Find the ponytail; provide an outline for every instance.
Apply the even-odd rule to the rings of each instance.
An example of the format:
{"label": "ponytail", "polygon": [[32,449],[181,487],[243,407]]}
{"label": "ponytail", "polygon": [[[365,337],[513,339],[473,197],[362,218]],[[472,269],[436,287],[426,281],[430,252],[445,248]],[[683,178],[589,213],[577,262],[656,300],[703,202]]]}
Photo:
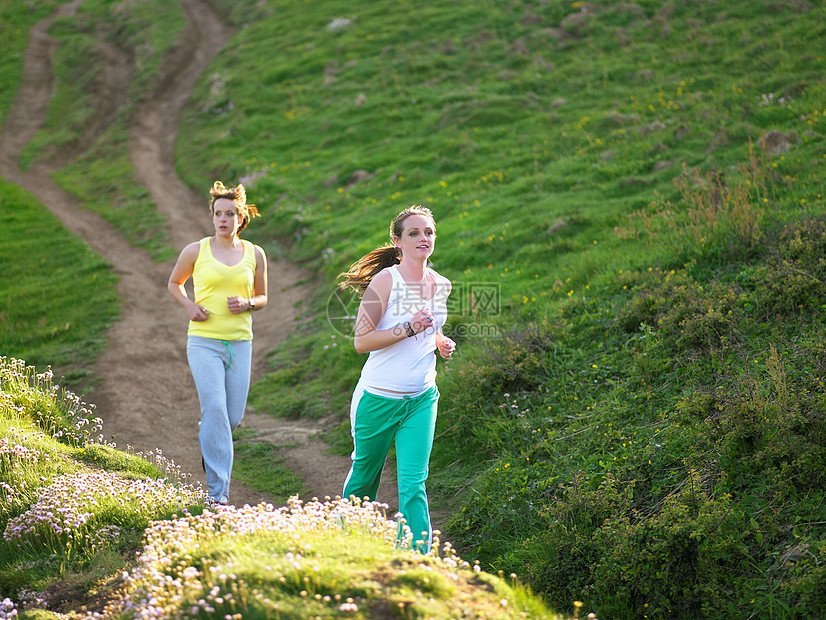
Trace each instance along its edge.
{"label": "ponytail", "polygon": [[340,290],[351,288],[361,296],[374,276],[384,269],[401,262],[401,250],[397,247],[388,245],[375,249],[354,263],[347,272],[342,273],[338,276],[345,279],[337,285]]}

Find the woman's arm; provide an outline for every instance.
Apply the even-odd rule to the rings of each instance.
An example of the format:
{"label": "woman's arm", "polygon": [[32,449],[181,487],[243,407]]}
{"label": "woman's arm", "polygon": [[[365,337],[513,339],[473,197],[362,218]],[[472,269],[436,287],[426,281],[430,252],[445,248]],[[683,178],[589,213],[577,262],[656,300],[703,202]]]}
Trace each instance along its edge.
{"label": "woman's arm", "polygon": [[387,271],[382,271],[373,278],[361,298],[357,315],[354,334],[354,347],[358,353],[364,353],[383,348],[401,340],[407,336],[405,329],[385,330],[379,331],[375,329],[386,310],[392,283],[392,277]]}
{"label": "woman's arm", "polygon": [[251,299],[239,297],[232,297],[228,298],[228,307],[231,313],[235,314],[239,314],[246,311],[258,310],[262,309],[267,305],[268,297],[267,266],[267,261],[263,249],[258,246],[254,246],[256,258],[256,264],[253,285],[253,295]]}
{"label": "woman's arm", "polygon": [[[440,329],[436,334],[436,346],[441,356],[446,359],[450,358],[454,351],[457,343],[450,338],[444,335]],[[441,278],[444,282],[443,286],[444,288],[437,293],[444,296],[445,304],[452,290],[452,283],[446,278]]]}
{"label": "woman's arm", "polygon": [[185,247],[179,256],[168,281],[168,289],[173,298],[186,310],[191,321],[206,321],[210,315],[207,310],[188,298],[184,285],[193,272],[200,248],[199,242],[195,242]]}
{"label": "woman's arm", "polygon": [[256,267],[254,285],[254,294],[253,298],[255,303],[255,310],[263,309],[267,305],[268,299],[268,268],[266,256],[262,248],[255,246],[256,256]]}
{"label": "woman's arm", "polygon": [[[374,277],[362,296],[356,320],[354,346],[357,352],[364,353],[384,348],[408,337],[407,329],[403,326],[387,330],[377,330],[376,327],[379,323],[386,310],[392,286],[392,275],[386,271],[382,271]],[[429,309],[424,309],[418,313],[411,319],[410,324],[413,333],[417,334],[425,330],[430,324],[431,313]]]}

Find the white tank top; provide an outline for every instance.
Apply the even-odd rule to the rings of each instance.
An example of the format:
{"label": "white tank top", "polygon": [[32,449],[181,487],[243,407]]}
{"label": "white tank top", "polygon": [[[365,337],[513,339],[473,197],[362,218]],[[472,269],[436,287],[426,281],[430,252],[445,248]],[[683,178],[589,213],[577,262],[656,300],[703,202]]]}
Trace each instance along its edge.
{"label": "white tank top", "polygon": [[423,299],[421,287],[407,285],[395,265],[386,269],[392,274],[392,284],[386,310],[376,329],[385,330],[396,328],[411,320],[413,316],[426,307],[431,311],[434,323],[424,331],[412,337],[405,338],[389,346],[371,352],[362,370],[359,385],[365,389],[375,388],[407,393],[418,393],[435,385],[436,369],[436,333],[444,326],[447,316],[447,300],[450,290],[450,281],[429,268],[425,272],[436,284],[436,292],[431,299]]}

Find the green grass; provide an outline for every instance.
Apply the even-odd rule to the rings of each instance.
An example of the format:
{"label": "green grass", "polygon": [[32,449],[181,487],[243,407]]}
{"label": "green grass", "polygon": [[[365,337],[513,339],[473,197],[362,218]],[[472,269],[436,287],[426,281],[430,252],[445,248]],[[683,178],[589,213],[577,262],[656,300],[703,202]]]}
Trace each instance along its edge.
{"label": "green grass", "polygon": [[[106,328],[117,315],[116,279],[109,266],[66,231],[54,217],[27,192],[1,180],[2,187],[2,208],[10,223],[0,233],[0,254],[5,274],[0,285],[0,355],[22,358],[42,368],[51,365],[64,376],[67,385],[91,387],[93,380],[89,373],[95,356],[103,347]],[[0,65],[0,119],[5,119],[19,89],[23,54],[28,44],[30,27],[50,15],[59,2],[9,2],[0,2],[0,19],[4,25],[4,52]],[[53,243],[42,243],[48,237]]]}
{"label": "green grass", "polygon": [[[303,507],[295,500],[287,508],[275,512],[262,506],[157,524],[150,533],[152,552],[143,563],[147,577],[136,574],[126,578],[122,598],[108,609],[115,615],[126,612],[135,605],[161,615],[183,613],[219,616],[238,614],[246,618],[378,618],[461,617],[471,613],[487,618],[558,618],[522,586],[473,570],[445,546],[445,560],[433,555],[422,556],[395,549],[395,523],[373,510],[350,506],[346,501],[335,504],[312,502]],[[170,564],[163,559],[184,550],[187,560]],[[145,597],[149,591],[155,593],[148,605]]]}
{"label": "green grass", "polygon": [[5,532],[0,544],[0,592],[14,596],[23,589],[39,592],[65,580],[87,583],[107,567],[107,575],[126,565],[150,520],[174,516],[182,508],[198,503],[202,506],[204,497],[193,489],[175,486],[178,480],[175,465],[156,456],[148,458],[119,451],[101,442],[99,435],[101,420],[91,418],[91,410],[76,395],[53,383],[49,372],[40,373],[23,362],[0,357],[0,497],[0,527]]}
{"label": "green grass", "polygon": [[[2,209],[11,214],[11,224],[0,232],[0,253],[6,274],[0,286],[0,354],[23,359],[39,367],[54,366],[70,386],[91,388],[95,378],[90,376],[91,364],[105,343],[105,330],[118,313],[116,279],[110,267],[64,230],[57,220],[26,192],[3,182]],[[108,217],[134,244],[147,249],[157,260],[169,259],[175,251],[168,247],[162,219],[152,207],[146,190],[134,182],[126,148],[126,111],[93,148],[92,155],[82,155],[74,166],[55,175],[65,188],[79,196],[87,206]],[[95,23],[112,20],[110,3],[88,2],[82,5],[79,18],[56,20],[49,33],[59,41],[53,68],[56,74],[56,94],[50,103],[48,119],[22,156],[24,166],[44,150],[70,147],[84,132],[85,116],[98,69],[94,53]],[[136,55],[141,70],[136,73],[133,86],[136,99],[155,74],[162,55],[182,25],[180,13],[173,15],[168,6],[157,12],[145,3],[119,16],[119,29],[108,34],[119,46],[134,47],[145,38],[153,42],[151,46],[142,45]],[[30,26],[51,14],[58,2],[19,3],[4,2],[0,4],[0,19],[9,26],[3,31],[5,48],[0,71],[0,119],[5,117],[16,95]],[[76,57],[91,54],[87,63],[76,63]]]}
{"label": "green grass", "polygon": [[170,245],[164,218],[154,207],[147,189],[136,181],[128,155],[128,136],[124,121],[109,128],[93,147],[66,167],[53,173],[53,177],[66,190],[78,197],[82,202],[84,207],[94,211],[109,221],[130,243],[147,251],[154,260],[161,261],[175,259],[175,251]]}
{"label": "green grass", "polygon": [[233,468],[233,480],[242,482],[246,485],[273,498],[275,503],[281,505],[286,504],[292,495],[302,495],[301,490],[303,486],[302,480],[283,464],[284,458],[278,457],[278,448],[287,446],[276,446],[265,440],[257,439],[257,434],[253,431],[245,433],[238,430],[233,433],[235,456]]}
{"label": "green grass", "polygon": [[[170,247],[163,217],[155,210],[147,188],[141,186],[135,178],[128,152],[129,130],[138,104],[158,86],[159,67],[185,23],[179,6],[165,2],[144,2],[125,8],[103,0],[82,3],[76,17],[56,19],[48,32],[58,43],[52,64],[56,85],[44,123],[21,154],[21,167],[26,168],[39,157],[48,157],[61,152],[72,153],[71,164],[53,174],[65,190],[77,196],[87,208],[103,216],[133,244],[148,251],[155,261],[174,259],[177,250]],[[132,65],[121,69],[132,73],[128,92],[114,94],[126,96],[114,120],[101,135],[90,141],[87,131],[98,112],[91,104],[101,84],[101,62],[98,37],[125,51]],[[80,144],[90,142],[84,152],[76,154]]]}
{"label": "green grass", "polygon": [[[346,416],[347,401],[363,361],[348,345],[334,293],[335,277],[360,255],[384,242],[391,217],[411,203],[432,207],[439,227],[434,267],[455,282],[449,330],[460,343],[455,359],[440,366],[441,407],[429,490],[436,503],[451,507],[446,536],[489,570],[515,571],[561,610],[578,598],[603,617],[791,617],[821,610],[826,546],[823,527],[823,264],[824,79],[824,7],[814,4],[723,2],[610,4],[585,17],[568,17],[591,5],[476,2],[421,6],[395,0],[356,4],[333,0],[314,6],[211,0],[239,29],[203,75],[184,116],[176,154],[179,172],[192,187],[242,181],[263,215],[249,234],[273,256],[291,258],[318,275],[318,284],[290,341],[268,356],[271,373],[252,390],[251,405],[280,416]],[[111,206],[144,200],[133,182],[121,193],[118,177],[128,178],[122,124],[58,180],[82,196],[104,188]],[[798,134],[790,151],[752,161],[752,147],[770,129]],[[148,216],[145,208],[101,208],[135,231]],[[82,98],[62,97],[60,114],[82,115]],[[63,25],[65,46],[82,46],[83,29]],[[724,175],[725,190],[716,193],[706,174]],[[353,185],[347,182],[358,169],[374,175]],[[354,20],[333,32],[327,26],[343,16]],[[14,92],[14,80],[3,78],[3,92]],[[338,449],[347,450],[346,433],[339,432]],[[737,166],[747,166],[749,186]]]}
{"label": "green grass", "polygon": [[9,183],[0,181],[1,194],[0,205],[4,213],[3,242],[0,246],[0,257],[4,266],[4,275],[0,289],[0,351],[3,355],[24,359],[43,368],[50,365],[61,369],[70,383],[86,378],[95,356],[105,344],[105,330],[118,314],[119,308],[116,290],[116,278],[109,265],[64,229],[60,222],[27,192]]}
{"label": "green grass", "polygon": [[[436,7],[416,10],[416,37],[395,2],[361,7],[352,26],[331,34],[325,26],[352,9],[349,4],[329,2],[309,15],[283,6],[277,16],[254,18],[213,64],[188,113],[179,145],[180,170],[191,185],[200,186],[217,176],[244,181],[265,216],[250,233],[274,254],[285,250],[322,274],[315,305],[322,314],[337,274],[361,254],[385,241],[387,222],[404,206],[422,201],[436,212],[440,238],[433,262],[467,295],[474,283],[491,283],[500,289],[502,310],[535,316],[551,311],[594,280],[626,267],[669,264],[675,247],[661,244],[642,245],[614,234],[636,212],[647,209],[657,193],[666,200],[678,197],[672,181],[683,165],[725,170],[748,156],[748,139],[757,140],[764,128],[807,130],[799,115],[818,119],[824,85],[803,59],[821,21],[772,15],[771,34],[784,40],[783,54],[761,49],[758,39],[739,46],[727,42],[768,33],[762,12],[751,16],[739,6],[710,5],[699,11],[642,4],[643,15],[617,8],[599,13],[560,42],[540,27],[556,25],[570,11],[559,4],[539,10],[540,26],[521,25],[524,10],[496,5]],[[285,356],[273,356],[272,387],[255,390],[262,403],[283,413],[339,411],[356,375],[339,384],[338,379],[362,363],[348,351],[324,349],[333,330],[323,320],[305,325]],[[802,149],[795,170],[807,170],[777,213],[788,219],[817,203],[816,150]],[[796,91],[791,104],[760,107],[762,94],[782,90],[764,65],[794,71],[795,83],[781,86]],[[271,59],[261,78],[251,83],[242,76],[262,56]],[[345,190],[347,179],[358,168],[376,176]],[[279,396],[299,376],[304,387],[300,394]],[[527,56],[511,50],[513,41],[520,38],[531,52]],[[620,36],[635,42],[616,50]],[[657,162],[673,164],[655,172]],[[547,70],[536,58],[555,64]],[[320,398],[333,385],[335,394]]]}
{"label": "green grass", "polygon": [[[388,221],[407,204],[424,203],[435,211],[439,236],[433,265],[455,282],[455,310],[449,326],[460,342],[457,358],[441,368],[442,406],[433,460],[432,495],[455,507],[447,525],[449,538],[493,569],[515,570],[558,606],[578,597],[611,617],[718,615],[810,608],[818,599],[812,580],[820,559],[766,579],[780,554],[798,539],[782,535],[793,522],[817,522],[808,501],[798,511],[778,507],[800,499],[768,489],[792,465],[770,438],[758,453],[729,453],[731,437],[714,442],[715,420],[678,421],[700,392],[726,403],[765,381],[742,373],[770,358],[768,341],[780,348],[780,360],[797,360],[793,334],[802,330],[818,341],[817,303],[795,313],[794,327],[780,329],[765,311],[769,282],[785,273],[774,262],[790,261],[783,226],[823,213],[823,80],[810,61],[822,57],[823,11],[775,13],[767,4],[713,3],[688,7],[640,2],[640,11],[617,5],[551,33],[576,6],[456,5],[399,10],[396,1],[357,7],[330,1],[311,13],[279,6],[278,17],[237,15],[243,30],[217,59],[188,112],[178,150],[181,173],[194,186],[213,178],[242,180],[265,215],[252,234],[273,253],[285,251],[321,274],[313,307],[288,344],[269,356],[273,373],[253,389],[252,401],[258,408],[289,416],[343,414],[362,359],[341,343],[341,331],[325,317],[336,275],[357,257],[385,241]],[[730,189],[745,188],[717,210],[688,210],[694,200],[710,201],[690,172],[723,174]],[[751,163],[751,146],[771,129],[797,132],[799,140],[791,152]],[[801,436],[807,458],[819,463],[816,433]],[[811,494],[823,497],[818,475],[799,464]],[[760,177],[761,188],[743,185],[738,163]],[[701,472],[702,492],[687,496],[678,491],[692,485],[692,471]],[[644,588],[637,579],[661,566],[672,567]],[[253,83],[245,77],[260,57],[271,59]],[[817,525],[800,530],[810,546],[823,539]],[[355,15],[351,27],[330,33],[327,23]],[[346,181],[360,168],[375,176],[350,187]],[[778,506],[769,526],[762,521],[768,506]],[[821,295],[802,284],[801,300]],[[817,279],[818,266],[795,267]],[[480,302],[485,294],[498,293],[498,304]],[[610,532],[621,532],[627,545],[618,547]]]}
{"label": "green grass", "polygon": [[[184,25],[184,19],[179,6],[162,2],[145,2],[126,8],[105,0],[95,0],[81,4],[75,16],[56,18],[47,33],[58,42],[52,64],[56,85],[44,123],[21,155],[21,167],[26,167],[37,158],[51,151],[76,148],[79,141],[83,140],[97,110],[92,104],[102,83],[102,61],[99,40],[107,42],[132,55],[128,64],[120,69],[132,73],[128,93],[113,93],[112,96],[129,95],[124,112],[128,114],[134,111],[135,104],[148,96],[158,80],[158,73],[164,54],[168,52]],[[123,112],[117,125],[124,126],[125,121]],[[126,155],[125,149],[121,148],[119,155]]]}

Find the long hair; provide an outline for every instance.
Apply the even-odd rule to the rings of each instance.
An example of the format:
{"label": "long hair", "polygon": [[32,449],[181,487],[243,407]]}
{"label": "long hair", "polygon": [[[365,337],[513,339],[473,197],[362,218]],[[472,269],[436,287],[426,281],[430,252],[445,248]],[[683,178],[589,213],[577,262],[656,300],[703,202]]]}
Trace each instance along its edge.
{"label": "long hair", "polygon": [[[355,262],[348,271],[338,275],[344,280],[337,285],[339,289],[353,288],[360,296],[363,294],[373,277],[382,270],[393,265],[401,263],[401,249],[393,245],[387,245],[377,248]],[[390,226],[390,235],[391,239],[402,236],[405,220],[412,215],[423,215],[436,224],[432,213],[429,209],[420,205],[414,205],[400,212],[392,222]]]}
{"label": "long hair", "polygon": [[215,182],[210,190],[210,197],[209,205],[210,213],[214,212],[214,205],[217,200],[223,198],[231,200],[236,205],[239,215],[242,219],[237,232],[241,232],[247,225],[251,218],[260,216],[260,213],[254,204],[247,204],[245,189],[242,183],[235,187],[226,188],[220,180]]}

